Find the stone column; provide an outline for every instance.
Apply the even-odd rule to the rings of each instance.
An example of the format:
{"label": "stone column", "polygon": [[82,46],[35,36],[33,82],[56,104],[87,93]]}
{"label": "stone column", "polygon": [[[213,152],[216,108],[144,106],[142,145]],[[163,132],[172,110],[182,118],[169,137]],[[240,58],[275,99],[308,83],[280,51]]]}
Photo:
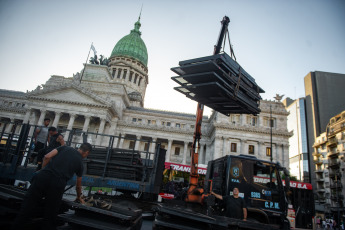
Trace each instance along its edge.
{"label": "stone column", "polygon": [[38,126],[41,126],[42,125],[46,114],[46,110],[45,109],[41,109],[40,111],[41,113],[39,119],[37,123]]}
{"label": "stone column", "polygon": [[13,124],[15,120],[13,119],[15,118],[11,118],[10,120],[11,124],[10,122],[7,127],[5,132],[10,133],[12,129],[14,124]]}
{"label": "stone column", "polygon": [[30,117],[31,113],[31,109],[29,109],[28,111],[27,109],[25,116],[23,120],[23,124],[25,124],[29,122]]}
{"label": "stone column", "polygon": [[55,116],[54,121],[52,126],[56,128],[57,128],[58,124],[62,114],[62,112],[55,112]]}
{"label": "stone column", "polygon": [[240,143],[240,153],[238,154],[246,154],[245,151],[245,146],[246,140],[242,140],[241,138]]}
{"label": "stone column", "polygon": [[222,157],[226,155],[226,138],[224,137],[222,137],[223,141],[222,155]]}
{"label": "stone column", "polygon": [[204,150],[205,144],[203,143],[204,144],[200,144],[200,148],[202,148],[200,150],[198,163],[200,164],[204,164]]}
{"label": "stone column", "polygon": [[262,159],[263,160],[264,159],[263,154],[263,152],[262,147],[264,143],[259,141],[258,144],[258,159]]}
{"label": "stone column", "polygon": [[261,127],[262,121],[262,116],[258,115],[257,118],[257,127]]}
{"label": "stone column", "polygon": [[215,137],[214,143],[213,147],[214,145],[214,151],[213,158],[209,159],[212,160],[217,159],[221,157],[222,155],[221,156],[222,152],[221,148],[222,144],[222,140],[221,137]]}
{"label": "stone column", "polygon": [[150,152],[153,152],[151,153],[155,152],[157,138],[152,138],[152,143],[150,147]]}
{"label": "stone column", "polygon": [[118,118],[114,118],[112,122],[111,121],[111,126],[108,133],[110,135],[115,135],[117,127]]}
{"label": "stone column", "polygon": [[134,149],[137,150],[139,150],[141,136],[137,135],[139,136],[136,136],[135,147]]}
{"label": "stone column", "polygon": [[289,161],[289,155],[288,151],[289,147],[288,143],[286,146],[286,144],[282,144],[282,164],[284,167],[288,167]]}
{"label": "stone column", "polygon": [[166,162],[170,162],[171,148],[173,140],[169,139],[168,142],[168,146],[166,154]]}
{"label": "stone column", "polygon": [[73,126],[76,116],[76,114],[72,113],[70,114],[70,118],[67,129],[69,131],[66,131],[64,139],[66,141],[68,140],[70,132],[71,129],[72,131]]}
{"label": "stone column", "polygon": [[89,125],[91,117],[90,115],[86,115],[85,117],[84,115],[85,119],[82,131],[85,132],[87,132]]}
{"label": "stone column", "polygon": [[245,118],[243,114],[240,114],[240,125],[243,126],[244,124],[244,118]]}
{"label": "stone column", "polygon": [[123,148],[123,144],[125,139],[124,140],[125,135],[122,136],[121,134],[120,144],[119,142],[119,148]]}
{"label": "stone column", "polygon": [[187,153],[188,147],[189,142],[184,142],[184,148],[183,159],[182,164],[186,164]]}
{"label": "stone column", "polygon": [[100,145],[103,136],[100,134],[103,134],[105,126],[106,119],[105,118],[101,118],[100,126],[99,127],[98,132],[99,136],[98,134],[96,145]]}

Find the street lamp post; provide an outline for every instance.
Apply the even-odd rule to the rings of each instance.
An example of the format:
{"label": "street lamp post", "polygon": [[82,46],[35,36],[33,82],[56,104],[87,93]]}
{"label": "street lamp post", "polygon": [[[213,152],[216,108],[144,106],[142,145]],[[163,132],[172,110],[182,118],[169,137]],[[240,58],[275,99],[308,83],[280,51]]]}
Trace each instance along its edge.
{"label": "street lamp post", "polygon": [[272,127],[273,129],[272,125],[273,127],[272,114],[272,105],[270,105],[270,158],[271,162],[273,161],[273,157],[272,144]]}

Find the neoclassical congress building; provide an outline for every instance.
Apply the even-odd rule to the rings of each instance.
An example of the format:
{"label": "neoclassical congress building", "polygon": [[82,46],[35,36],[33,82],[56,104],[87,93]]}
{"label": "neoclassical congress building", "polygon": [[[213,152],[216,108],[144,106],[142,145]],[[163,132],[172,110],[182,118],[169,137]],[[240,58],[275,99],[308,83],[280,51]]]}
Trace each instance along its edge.
{"label": "neoclassical congress building", "polygon": [[[8,122],[27,123],[41,125],[45,117],[51,118],[51,125],[63,129],[73,129],[139,139],[160,142],[167,151],[166,162],[185,164],[190,164],[190,149],[193,136],[196,115],[169,111],[146,109],[143,104],[147,86],[149,82],[147,65],[148,59],[147,49],[139,31],[141,24],[138,20],[130,33],[117,42],[112,52],[107,65],[87,64],[81,81],[81,72],[69,77],[52,75],[44,85],[28,92],[22,92],[7,90],[0,90],[0,129]],[[249,154],[259,158],[269,160],[270,135],[269,120],[271,106],[274,123],[272,143],[273,147],[273,161],[279,161],[283,166],[289,167],[289,144],[288,140],[291,134],[287,129],[287,112],[283,104],[279,101],[272,101],[262,100],[260,106],[262,112],[258,116],[234,114],[228,117],[216,112],[203,119],[201,146],[199,162],[205,164],[210,160],[229,154]],[[145,145],[144,141],[134,143],[129,140],[121,139],[114,144],[121,148],[133,148],[144,151]],[[88,140],[95,144],[108,145],[98,140]],[[12,130],[12,125],[7,125],[7,131]],[[69,133],[67,132],[64,139],[68,138]],[[154,143],[149,149],[154,149]]]}

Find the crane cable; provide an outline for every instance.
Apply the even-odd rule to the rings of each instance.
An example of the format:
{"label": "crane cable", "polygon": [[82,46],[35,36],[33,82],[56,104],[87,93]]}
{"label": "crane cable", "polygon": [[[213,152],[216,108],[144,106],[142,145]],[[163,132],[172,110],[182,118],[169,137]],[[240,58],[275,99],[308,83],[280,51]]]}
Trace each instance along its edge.
{"label": "crane cable", "polygon": [[226,38],[228,38],[230,50],[230,54],[231,58],[233,58],[237,63],[236,57],[234,53],[233,48],[231,44],[229,31],[227,27],[226,30],[226,31],[223,43],[223,47],[221,48],[223,48],[222,52],[224,52],[225,46]]}

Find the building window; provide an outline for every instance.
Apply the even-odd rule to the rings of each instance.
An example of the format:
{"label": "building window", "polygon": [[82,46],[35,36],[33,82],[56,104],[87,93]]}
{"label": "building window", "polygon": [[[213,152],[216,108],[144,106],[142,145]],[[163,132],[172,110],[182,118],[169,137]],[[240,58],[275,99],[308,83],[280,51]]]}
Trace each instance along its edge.
{"label": "building window", "polygon": [[156,121],[154,120],[148,120],[148,124],[153,125],[157,124],[156,123]]}
{"label": "building window", "polygon": [[181,124],[181,128],[185,128],[185,124]]}
{"label": "building window", "polygon": [[132,122],[137,122],[137,118],[132,118]]}
{"label": "building window", "polygon": [[140,86],[140,85],[142,78],[143,77],[140,77],[138,82],[138,86]]}
{"label": "building window", "polygon": [[175,147],[175,155],[179,155],[180,153],[180,147]]}
{"label": "building window", "polygon": [[143,120],[139,118],[137,119],[138,123],[141,123],[142,121]]}
{"label": "building window", "polygon": [[235,125],[235,124],[239,124],[240,122],[240,115],[236,114],[232,114],[231,117],[231,123]]}
{"label": "building window", "polygon": [[134,149],[135,145],[135,142],[134,141],[130,141],[129,145],[129,149]]}
{"label": "building window", "polygon": [[135,74],[135,75],[134,81],[135,85],[138,77],[138,74]]}
{"label": "building window", "polygon": [[131,70],[129,77],[129,81],[131,82],[132,80],[133,72]]}
{"label": "building window", "polygon": [[112,78],[114,78],[116,72],[116,68],[115,67],[112,71]]}
{"label": "building window", "polygon": [[171,126],[171,122],[167,122],[166,126],[167,125],[169,128]]}
{"label": "building window", "polygon": [[247,124],[252,126],[256,126],[257,122],[257,117],[253,116],[247,116]]}
{"label": "building window", "polygon": [[162,121],[161,124],[163,126],[165,126],[166,123],[164,122],[166,121]]}
{"label": "building window", "polygon": [[274,118],[273,117],[270,123],[270,119],[269,117],[265,117],[263,120],[263,125],[266,127],[272,127],[272,128],[276,126],[276,119]]}
{"label": "building window", "polygon": [[145,143],[144,147],[144,151],[149,151],[149,147],[148,143]]}
{"label": "building window", "polygon": [[266,156],[271,156],[271,148],[270,147],[266,147]]}
{"label": "building window", "polygon": [[248,154],[254,154],[254,145],[249,145],[248,150]]}
{"label": "building window", "polygon": [[182,126],[178,123],[176,123],[176,127],[179,128]]}
{"label": "building window", "polygon": [[123,69],[119,69],[117,76],[117,78],[120,78],[122,70]]}
{"label": "building window", "polygon": [[231,143],[231,152],[237,152],[237,143]]}

